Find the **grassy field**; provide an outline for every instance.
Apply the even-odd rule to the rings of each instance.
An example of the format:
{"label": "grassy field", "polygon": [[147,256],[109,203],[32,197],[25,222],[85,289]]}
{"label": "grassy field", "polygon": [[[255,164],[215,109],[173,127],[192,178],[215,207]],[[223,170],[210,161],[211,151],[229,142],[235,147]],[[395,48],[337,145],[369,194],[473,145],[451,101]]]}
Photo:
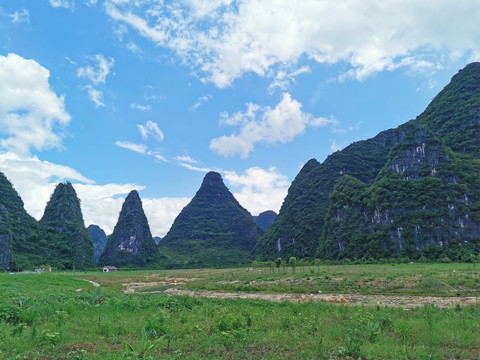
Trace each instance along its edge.
{"label": "grassy field", "polygon": [[[260,300],[239,300],[209,299],[138,293],[149,290],[161,290],[174,286],[181,289],[260,293],[310,293],[321,292],[376,294],[466,296],[479,295],[479,275],[472,264],[433,264],[322,266],[291,269],[225,269],[117,272],[104,274],[99,272],[80,273],[0,274],[0,359],[255,359],[480,359],[480,306],[441,308],[428,305],[406,310],[400,307],[336,305],[325,303],[308,303],[272,302]],[[133,286],[136,294],[123,294],[124,290]],[[96,289],[83,278],[99,283],[101,287]]]}

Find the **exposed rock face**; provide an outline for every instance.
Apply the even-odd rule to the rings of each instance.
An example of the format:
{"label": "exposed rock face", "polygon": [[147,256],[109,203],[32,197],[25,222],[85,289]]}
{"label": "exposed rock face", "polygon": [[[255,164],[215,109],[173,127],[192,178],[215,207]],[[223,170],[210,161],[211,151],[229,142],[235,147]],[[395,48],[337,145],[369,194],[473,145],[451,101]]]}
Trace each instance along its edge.
{"label": "exposed rock face", "polygon": [[453,258],[469,252],[479,252],[480,243],[480,63],[474,63],[459,72],[418,118],[392,130],[385,131],[371,139],[355,143],[328,157],[321,165],[314,158],[304,166],[293,182],[275,223],[259,241],[255,251],[259,258],[317,256],[328,259],[370,257],[376,258],[403,255],[413,257],[424,255],[434,258],[445,256]]}
{"label": "exposed rock face", "polygon": [[274,211],[270,210],[269,210],[259,214],[258,216],[254,216],[254,221],[255,219],[256,224],[266,231],[270,228],[273,223],[274,222],[277,215]]}
{"label": "exposed rock face", "polygon": [[93,241],[94,249],[94,263],[97,264],[101,254],[102,254],[106,245],[108,239],[104,231],[99,226],[95,225],[89,225],[87,229],[88,232]]}
{"label": "exposed rock face", "polygon": [[162,261],[169,266],[192,266],[215,265],[247,263],[251,260],[251,252],[262,230],[255,223],[250,213],[240,205],[224,184],[220,174],[216,172],[209,172],[205,177],[200,188],[192,200],[182,211],[175,220],[169,232],[162,240],[159,245],[160,253],[167,258]]}
{"label": "exposed rock face", "polygon": [[126,198],[121,210],[118,221],[113,232],[108,239],[106,246],[99,260],[99,265],[112,265],[120,267],[125,267],[132,266],[141,267],[153,264],[158,261],[158,250],[155,242],[151,234],[148,222],[142,207],[142,203],[137,191],[133,190]]}
{"label": "exposed rock face", "polygon": [[25,211],[23,201],[13,187],[9,180],[0,171],[0,268],[11,268],[15,270],[37,265],[42,261],[41,256],[45,254],[45,249],[38,243],[38,234],[41,229],[37,222]]}
{"label": "exposed rock face", "polygon": [[93,265],[94,255],[94,249],[93,242],[86,229],[84,223],[79,200],[71,183],[67,182],[58,184],[47,205],[40,223],[47,231],[50,235],[50,240],[55,256],[59,259],[64,268],[71,269],[80,269],[89,267]]}

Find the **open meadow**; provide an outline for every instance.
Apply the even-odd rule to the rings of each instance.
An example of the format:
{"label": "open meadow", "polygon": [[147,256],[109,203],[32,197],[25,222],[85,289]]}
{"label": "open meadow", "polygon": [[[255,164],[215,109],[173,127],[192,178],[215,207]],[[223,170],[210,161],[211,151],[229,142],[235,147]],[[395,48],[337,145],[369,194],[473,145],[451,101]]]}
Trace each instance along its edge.
{"label": "open meadow", "polygon": [[480,359],[480,353],[480,283],[480,272],[471,264],[439,264],[331,265],[284,267],[264,267],[228,269],[163,270],[121,271],[110,273],[92,272],[25,274],[10,275],[0,272],[0,359],[317,359]]}

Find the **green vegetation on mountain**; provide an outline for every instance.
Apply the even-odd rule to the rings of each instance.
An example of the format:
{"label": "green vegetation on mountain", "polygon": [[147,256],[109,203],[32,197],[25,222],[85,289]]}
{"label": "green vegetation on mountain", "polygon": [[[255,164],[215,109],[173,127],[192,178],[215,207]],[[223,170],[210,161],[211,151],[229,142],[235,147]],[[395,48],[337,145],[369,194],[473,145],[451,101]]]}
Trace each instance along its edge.
{"label": "green vegetation on mountain", "polygon": [[422,124],[426,126],[437,134],[445,143],[451,149],[462,154],[468,154],[480,159],[480,63],[476,62],[468,65],[452,78],[451,82],[438,94],[427,108],[417,119]]}
{"label": "green vegetation on mountain", "polygon": [[164,257],[161,262],[163,266],[180,267],[188,267],[232,265],[249,263],[251,259],[251,252],[263,230],[256,225],[250,213],[239,204],[224,184],[220,174],[210,171],[205,177],[201,186],[193,199],[181,212],[175,220],[168,234],[159,243],[160,254]]}
{"label": "green vegetation on mountain", "polygon": [[265,231],[269,229],[273,223],[277,215],[274,211],[270,210],[261,213],[257,216],[254,216],[255,223],[259,226]]}
{"label": "green vegetation on mountain", "polygon": [[441,258],[445,256],[453,260],[480,251],[480,64],[474,62],[459,72],[417,119],[392,130],[385,131],[371,139],[355,143],[329,157],[321,164],[311,159],[303,168],[293,182],[275,223],[259,241],[256,247],[256,258],[263,259],[318,256],[325,259],[360,258],[377,258],[398,256]]}
{"label": "green vegetation on mountain", "polygon": [[100,257],[103,252],[106,245],[108,239],[103,229],[102,230],[99,226],[91,224],[87,228],[87,230],[89,234],[92,239],[94,247],[94,263],[97,264]]}
{"label": "green vegetation on mountain", "polygon": [[149,224],[142,207],[142,203],[137,191],[133,190],[126,198],[121,210],[118,221],[113,232],[108,239],[106,246],[98,261],[98,265],[111,265],[121,267],[138,267],[153,266],[158,260],[159,256],[157,246],[151,234]]}
{"label": "green vegetation on mountain", "polygon": [[55,262],[58,267],[68,269],[81,269],[93,266],[94,256],[94,249],[93,242],[85,227],[80,206],[80,202],[71,183],[59,183],[46,206],[43,217],[41,218],[40,223],[46,231],[50,244],[51,257]]}
{"label": "green vegetation on mountain", "polygon": [[47,254],[48,243],[42,244],[41,240],[43,231],[35,219],[28,215],[24,208],[23,202],[8,179],[0,171],[0,268],[21,269],[25,267],[30,267],[37,266],[44,262]]}

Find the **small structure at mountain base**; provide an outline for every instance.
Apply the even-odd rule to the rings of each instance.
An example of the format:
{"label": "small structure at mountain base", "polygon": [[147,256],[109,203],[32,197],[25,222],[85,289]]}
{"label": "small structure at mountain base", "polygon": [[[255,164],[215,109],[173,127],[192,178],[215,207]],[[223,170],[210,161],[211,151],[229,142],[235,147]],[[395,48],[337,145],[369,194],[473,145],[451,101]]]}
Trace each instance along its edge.
{"label": "small structure at mountain base", "polygon": [[108,272],[117,271],[118,269],[117,267],[113,266],[104,266],[102,269],[103,272]]}

